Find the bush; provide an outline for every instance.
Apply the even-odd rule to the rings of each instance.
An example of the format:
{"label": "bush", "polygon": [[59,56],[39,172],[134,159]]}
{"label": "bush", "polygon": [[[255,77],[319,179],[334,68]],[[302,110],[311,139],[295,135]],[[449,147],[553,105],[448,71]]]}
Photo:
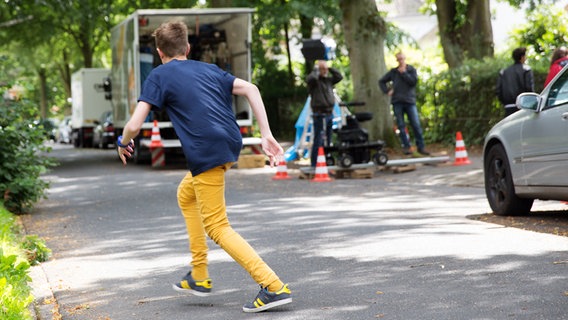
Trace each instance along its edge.
{"label": "bush", "polygon": [[[425,136],[429,141],[449,145],[454,144],[456,132],[461,131],[467,144],[473,144],[478,145],[483,144],[484,138],[491,127],[503,118],[503,108],[496,96],[495,87],[499,70],[513,63],[509,57],[501,57],[479,61],[469,61],[463,64],[460,68],[452,69],[436,74],[430,74],[418,87],[418,104],[421,108],[421,116],[424,123]],[[547,71],[533,68],[535,80],[535,91],[540,92]]]}
{"label": "bush", "polygon": [[29,266],[28,262],[22,261],[18,262],[17,256],[13,255],[5,256],[2,250],[0,250],[0,318],[5,319],[31,319],[30,311],[27,308],[29,304],[33,302],[33,297],[31,294],[31,288],[26,284],[31,280],[27,273]]}
{"label": "bush", "polygon": [[36,202],[45,196],[45,190],[49,187],[48,183],[40,179],[40,175],[50,167],[56,165],[54,161],[41,154],[51,149],[44,146],[45,132],[41,125],[33,124],[37,114],[37,107],[24,100],[18,101],[0,100],[0,197],[3,197],[5,206],[14,213],[21,213],[30,208]]}
{"label": "bush", "polygon": [[25,253],[28,262],[32,265],[36,265],[42,262],[47,261],[51,254],[51,250],[47,247],[44,241],[36,235],[26,235],[22,240],[21,246]]}
{"label": "bush", "polygon": [[36,248],[36,251],[42,253],[37,255],[33,263],[45,261],[48,258],[50,251],[45,245],[43,241],[36,236],[22,236],[19,228],[15,221],[13,214],[6,210],[0,201],[0,319],[33,319],[28,308],[34,299],[31,293],[31,288],[28,284],[31,280],[28,274],[30,266],[30,262],[27,258],[27,252],[29,248]]}

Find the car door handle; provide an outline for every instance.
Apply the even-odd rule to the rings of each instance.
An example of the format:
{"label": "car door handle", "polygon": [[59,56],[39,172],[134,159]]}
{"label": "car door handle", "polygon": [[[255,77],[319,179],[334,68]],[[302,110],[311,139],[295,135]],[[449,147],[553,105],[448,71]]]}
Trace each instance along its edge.
{"label": "car door handle", "polygon": [[568,120],[568,112],[562,114],[562,119],[564,120]]}

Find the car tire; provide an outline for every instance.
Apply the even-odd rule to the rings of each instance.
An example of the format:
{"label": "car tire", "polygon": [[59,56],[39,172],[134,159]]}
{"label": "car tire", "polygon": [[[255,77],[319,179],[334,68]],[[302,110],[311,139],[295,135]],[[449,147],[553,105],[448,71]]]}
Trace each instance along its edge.
{"label": "car tire", "polygon": [[507,155],[502,145],[497,144],[490,147],[484,158],[484,173],[486,197],[494,214],[502,216],[511,216],[526,215],[530,212],[534,199],[521,198],[516,195]]}

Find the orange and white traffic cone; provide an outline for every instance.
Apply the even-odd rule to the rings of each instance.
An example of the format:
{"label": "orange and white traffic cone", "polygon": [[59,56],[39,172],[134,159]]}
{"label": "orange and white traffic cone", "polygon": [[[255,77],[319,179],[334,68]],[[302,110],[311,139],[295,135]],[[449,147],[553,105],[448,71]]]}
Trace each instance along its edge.
{"label": "orange and white traffic cone", "polygon": [[150,147],[151,154],[152,168],[161,167],[165,167],[165,156],[164,147],[162,142],[159,128],[157,120],[154,120],[152,131]]}
{"label": "orange and white traffic cone", "polygon": [[469,160],[464,141],[463,140],[462,134],[459,130],[456,135],[456,143],[455,156],[455,160],[453,164],[454,166],[471,164],[470,160]]}
{"label": "orange and white traffic cone", "polygon": [[288,176],[287,170],[287,166],[285,160],[281,160],[278,165],[276,174],[272,178],[272,180],[286,180],[291,178],[292,177]]}
{"label": "orange and white traffic cone", "polygon": [[326,158],[325,156],[323,147],[319,147],[318,150],[317,163],[316,161],[315,173],[314,178],[309,181],[316,182],[328,182],[333,180],[328,176],[328,171],[326,163]]}

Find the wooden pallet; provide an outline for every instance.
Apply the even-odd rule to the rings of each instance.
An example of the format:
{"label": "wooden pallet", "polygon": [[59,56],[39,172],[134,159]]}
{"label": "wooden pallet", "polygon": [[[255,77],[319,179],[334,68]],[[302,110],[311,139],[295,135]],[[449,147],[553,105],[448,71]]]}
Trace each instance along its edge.
{"label": "wooden pallet", "polygon": [[401,173],[408,172],[416,170],[417,166],[414,164],[410,164],[412,165],[397,166],[391,167],[391,170],[395,173]]}
{"label": "wooden pallet", "polygon": [[338,179],[344,179],[348,178],[355,179],[370,179],[374,177],[374,170],[372,169],[344,169],[340,170],[336,170],[335,173],[335,177]]}
{"label": "wooden pallet", "polygon": [[300,171],[299,178],[300,179],[310,180],[314,178],[314,173]]}

